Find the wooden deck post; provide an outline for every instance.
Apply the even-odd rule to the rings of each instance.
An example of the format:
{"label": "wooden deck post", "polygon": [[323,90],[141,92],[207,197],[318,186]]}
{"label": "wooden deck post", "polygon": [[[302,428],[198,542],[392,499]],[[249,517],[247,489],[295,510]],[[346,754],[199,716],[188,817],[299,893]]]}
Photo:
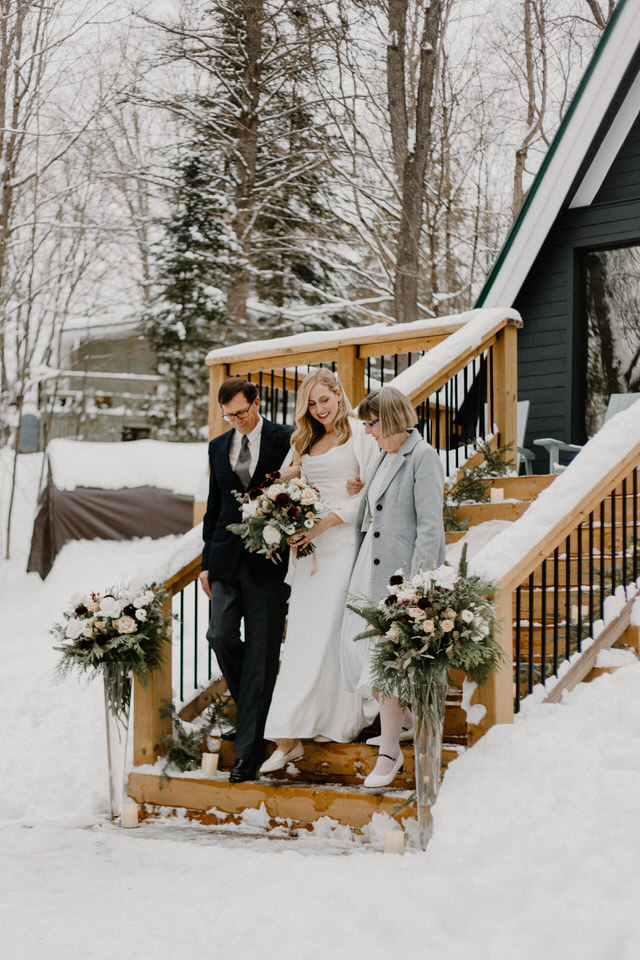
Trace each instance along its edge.
{"label": "wooden deck post", "polygon": [[222,413],[217,397],[220,386],[228,376],[226,364],[215,363],[210,366],[209,381],[209,438],[210,440],[224,432],[228,427],[227,423],[223,420]]}
{"label": "wooden deck post", "polygon": [[469,727],[469,745],[473,744],[494,724],[513,723],[514,709],[513,676],[512,601],[512,591],[498,590],[496,594],[496,615],[499,627],[495,638],[505,652],[505,660],[501,668],[490,676],[485,685],[476,690],[472,699],[472,703],[482,703],[486,708],[486,713],[478,724]]}
{"label": "wooden deck post", "polygon": [[358,345],[347,345],[337,348],[337,366],[340,382],[352,406],[356,407],[365,395],[365,360],[359,357]]}
{"label": "wooden deck post", "polygon": [[500,447],[510,446],[510,457],[515,463],[517,456],[517,328],[516,323],[508,323],[497,336],[494,352],[494,375],[493,396],[494,419],[497,424],[500,436]]}
{"label": "wooden deck post", "polygon": [[[165,642],[164,661],[160,669],[151,673],[146,688],[137,680],[134,680],[134,691],[133,704],[134,726],[133,758],[135,765],[154,764],[158,755],[158,743],[163,736],[172,732],[171,718],[162,719],[159,712],[163,699],[172,702],[172,669],[171,626],[169,626],[168,636]],[[171,616],[171,597],[164,602],[164,616]]]}

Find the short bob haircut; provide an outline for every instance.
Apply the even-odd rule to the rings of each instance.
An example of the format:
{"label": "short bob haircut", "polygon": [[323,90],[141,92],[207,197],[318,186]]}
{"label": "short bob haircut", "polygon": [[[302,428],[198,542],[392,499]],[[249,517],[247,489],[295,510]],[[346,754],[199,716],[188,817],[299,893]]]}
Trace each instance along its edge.
{"label": "short bob haircut", "polygon": [[409,430],[417,424],[418,420],[415,410],[405,395],[393,387],[387,386],[370,393],[360,402],[358,409],[358,417],[362,420],[370,420],[379,419],[380,425],[379,435],[383,438]]}
{"label": "short bob haircut", "polygon": [[258,396],[258,390],[256,385],[240,377],[233,377],[224,381],[221,385],[218,392],[218,401],[220,405],[228,404],[238,393],[243,393],[248,403],[252,404]]}

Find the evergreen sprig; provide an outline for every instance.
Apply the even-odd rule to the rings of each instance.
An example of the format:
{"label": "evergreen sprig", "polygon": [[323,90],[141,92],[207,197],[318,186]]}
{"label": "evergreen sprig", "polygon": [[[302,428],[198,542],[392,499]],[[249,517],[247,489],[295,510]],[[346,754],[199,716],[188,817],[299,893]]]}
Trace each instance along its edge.
{"label": "evergreen sprig", "polygon": [[163,699],[159,714],[164,719],[170,718],[172,722],[172,733],[162,737],[159,742],[164,751],[164,764],[160,779],[160,787],[171,779],[167,771],[170,766],[176,766],[181,772],[197,769],[201,763],[203,741],[212,734],[213,730],[229,723],[225,710],[229,700],[217,694],[200,717],[198,725],[185,724],[180,718],[173,703]]}

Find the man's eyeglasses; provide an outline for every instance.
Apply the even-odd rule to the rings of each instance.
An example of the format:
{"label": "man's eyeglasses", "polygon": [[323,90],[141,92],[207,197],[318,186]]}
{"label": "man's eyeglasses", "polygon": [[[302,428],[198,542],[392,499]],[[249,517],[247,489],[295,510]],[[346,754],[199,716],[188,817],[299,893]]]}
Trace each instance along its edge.
{"label": "man's eyeglasses", "polygon": [[377,424],[379,422],[379,418],[369,421],[365,420],[364,422],[365,426],[370,428]]}
{"label": "man's eyeglasses", "polygon": [[223,415],[224,420],[230,423],[236,421],[234,420],[242,421],[246,420],[249,414],[251,408],[251,404],[244,410],[242,410],[235,413]]}

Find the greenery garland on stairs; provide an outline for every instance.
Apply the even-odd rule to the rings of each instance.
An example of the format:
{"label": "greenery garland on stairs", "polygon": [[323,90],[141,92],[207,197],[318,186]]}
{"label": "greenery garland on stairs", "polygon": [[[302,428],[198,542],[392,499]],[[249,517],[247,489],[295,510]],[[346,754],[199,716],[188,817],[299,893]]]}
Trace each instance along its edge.
{"label": "greenery garland on stairs", "polygon": [[445,532],[456,532],[468,530],[469,519],[458,520],[456,516],[458,509],[462,504],[477,503],[487,503],[489,499],[489,490],[493,479],[506,476],[515,470],[515,462],[507,457],[513,445],[510,444],[495,450],[487,443],[477,442],[477,451],[482,454],[483,462],[470,466],[463,466],[457,481],[445,491],[443,513]]}

